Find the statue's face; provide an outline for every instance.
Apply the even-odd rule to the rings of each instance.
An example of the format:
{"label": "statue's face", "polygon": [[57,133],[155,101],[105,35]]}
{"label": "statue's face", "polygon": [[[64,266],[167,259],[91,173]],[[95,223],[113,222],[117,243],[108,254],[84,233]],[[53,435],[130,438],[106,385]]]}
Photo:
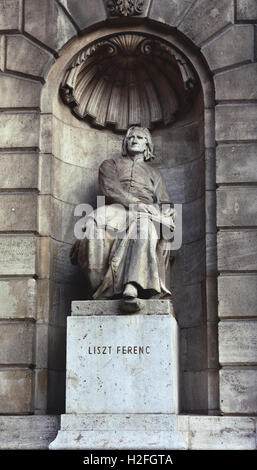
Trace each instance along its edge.
{"label": "statue's face", "polygon": [[132,156],[138,154],[143,154],[144,152],[147,148],[147,140],[144,132],[139,129],[134,129],[131,133],[127,139],[127,146],[128,154]]}

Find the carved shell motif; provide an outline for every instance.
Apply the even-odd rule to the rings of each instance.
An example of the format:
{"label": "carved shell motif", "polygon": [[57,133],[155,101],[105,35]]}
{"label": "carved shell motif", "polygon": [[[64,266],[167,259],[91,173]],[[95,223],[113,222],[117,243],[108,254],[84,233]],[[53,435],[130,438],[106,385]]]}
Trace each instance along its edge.
{"label": "carved shell motif", "polygon": [[190,105],[191,100],[196,84],[196,78],[194,72],[182,55],[165,43],[153,38],[131,33],[126,33],[113,36],[81,51],[75,58],[66,73],[60,89],[62,100],[71,107],[74,115],[81,119],[88,119],[94,125],[102,127],[110,126],[120,131],[125,131],[130,125],[139,125],[150,128],[161,125],[166,125],[176,120],[178,113]]}
{"label": "carved shell motif", "polygon": [[114,16],[127,16],[138,15],[142,13],[143,8],[144,0],[107,0],[106,2],[107,8],[111,15]]}

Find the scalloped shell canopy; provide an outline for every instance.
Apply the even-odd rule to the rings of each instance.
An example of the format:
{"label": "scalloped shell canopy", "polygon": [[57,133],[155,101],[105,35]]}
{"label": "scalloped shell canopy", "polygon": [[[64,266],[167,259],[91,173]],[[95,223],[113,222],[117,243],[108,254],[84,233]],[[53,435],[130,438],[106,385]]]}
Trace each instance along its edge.
{"label": "scalloped shell canopy", "polygon": [[184,57],[176,50],[160,40],[138,34],[127,33],[113,36],[105,40],[99,41],[92,46],[81,51],[74,59],[66,73],[60,89],[60,93],[64,102],[70,106],[74,115],[81,119],[89,119],[92,124],[103,128],[110,126],[122,132],[133,125],[137,125],[149,128],[174,122],[181,111],[190,105],[191,99],[197,82],[194,71]]}

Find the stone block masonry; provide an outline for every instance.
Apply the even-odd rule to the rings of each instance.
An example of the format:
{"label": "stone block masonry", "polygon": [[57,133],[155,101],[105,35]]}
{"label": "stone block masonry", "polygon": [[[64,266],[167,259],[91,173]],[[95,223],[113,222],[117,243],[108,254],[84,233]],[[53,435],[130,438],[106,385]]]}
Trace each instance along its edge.
{"label": "stone block masonry", "polygon": [[[43,354],[50,334],[52,345],[56,334],[47,326],[50,321],[64,324],[63,311],[67,311],[70,295],[68,282],[61,286],[58,276],[64,269],[68,248],[53,248],[54,257],[61,252],[61,260],[56,269],[54,282],[50,277],[50,251],[52,245],[48,242],[49,226],[46,215],[52,206],[36,204],[37,191],[49,195],[51,148],[48,118],[44,116],[45,130],[39,138],[40,93],[51,65],[73,39],[75,45],[77,33],[89,35],[89,30],[108,26],[105,1],[98,0],[0,0],[0,81],[1,85],[0,142],[1,232],[0,245],[0,317],[3,323],[2,328],[10,338],[15,338],[14,327],[17,326],[17,337],[24,335],[24,341],[20,343],[20,358],[25,364],[5,363],[8,358],[16,362],[19,358],[18,348],[10,353],[8,341],[4,340],[7,349],[2,353],[3,367],[0,366],[0,413],[24,414],[47,411],[48,391],[60,390],[64,372],[47,371],[47,354]],[[191,59],[203,55],[206,61],[205,81],[212,77],[215,84],[216,114],[216,135],[211,121],[207,137],[209,169],[206,175],[207,189],[214,192],[218,183],[217,224],[209,223],[208,230],[213,236],[211,246],[212,265],[208,272],[215,273],[215,230],[219,229],[218,264],[218,306],[216,294],[208,295],[208,322],[217,323],[217,305],[221,321],[219,343],[221,364],[220,381],[214,380],[213,390],[220,386],[220,409],[223,414],[238,414],[256,415],[256,366],[253,348],[255,344],[254,330],[250,326],[257,320],[256,277],[256,218],[254,210],[257,177],[256,154],[257,143],[256,112],[256,33],[257,9],[256,0],[153,0],[135,20],[143,27],[172,27],[171,36],[176,37],[176,31],[185,35],[185,43],[193,43]],[[230,448],[246,449],[255,448],[255,419],[250,417],[215,417],[179,416],[180,429],[188,437],[188,448]],[[187,371],[185,375],[185,400],[189,409],[198,409],[199,396],[218,371],[212,369],[208,381],[203,371]],[[29,447],[29,438],[36,448],[39,444],[29,433],[32,421],[23,424],[17,419],[16,424],[1,421],[10,434],[1,435],[1,446]],[[192,307],[188,316],[181,319],[183,327],[197,327],[197,315],[202,303],[203,270],[198,258],[191,260],[200,266],[197,288],[199,299],[192,298],[189,270],[185,270],[188,280],[183,301],[189,310],[192,299]],[[71,217],[68,208],[56,209],[64,204],[58,201],[53,210],[54,227],[53,236],[66,242],[69,236],[56,215],[62,213],[64,218]],[[63,198],[59,179],[74,180],[59,159],[54,168],[57,183],[53,189],[56,197]],[[32,322],[43,324],[36,335],[42,341],[37,350],[40,368],[31,369],[26,365],[33,360],[34,336]],[[186,342],[197,361],[198,355],[194,349],[200,330],[186,335]],[[88,165],[89,160],[76,142],[77,166]],[[85,172],[88,184],[93,178],[87,167],[84,174],[79,168],[73,173],[82,185]],[[193,180],[189,190],[186,216],[190,226],[191,190],[197,192],[197,185]],[[215,210],[213,193],[206,204],[207,216]],[[54,295],[54,308],[49,312],[52,283],[59,285]],[[200,233],[196,230],[188,233],[189,242],[196,243]],[[13,211],[7,221],[8,213],[14,206],[22,210],[20,217]],[[24,332],[24,324],[29,319],[29,339]],[[53,433],[53,427],[45,422],[41,428]],[[119,28],[119,18],[113,18],[112,29]],[[217,176],[215,180],[215,147],[217,143]],[[61,156],[62,136],[60,136],[57,159]],[[77,203],[73,187],[69,201]],[[170,180],[170,187],[180,187],[177,177],[173,184]],[[129,17],[129,27],[134,28],[134,19]],[[57,328],[57,336],[61,338],[64,332]],[[208,278],[208,283],[215,283],[215,276]],[[42,243],[35,242],[37,237],[43,238]],[[207,123],[209,108],[204,115]],[[26,440],[19,429],[29,436]],[[85,198],[91,197],[85,188]],[[179,137],[183,140],[184,126]],[[167,141],[167,155],[171,150]],[[91,139],[96,142],[96,131]],[[45,449],[50,441],[44,440]],[[217,402],[211,411],[218,409]],[[38,150],[45,153],[38,157]],[[61,367],[57,360],[54,367]],[[66,159],[70,158],[71,153],[67,152]]]}
{"label": "stone block masonry", "polygon": [[[254,61],[254,25],[232,25],[223,32],[217,35],[217,37],[202,47],[202,52],[206,59],[211,70],[217,72],[220,70],[242,65],[241,64],[248,62]],[[233,47],[239,36],[241,41],[237,42],[237,48]],[[222,87],[220,91],[222,92]]]}
{"label": "stone block masonry", "polygon": [[[0,366],[2,385],[0,396],[0,408],[2,413],[24,414],[38,412],[45,413],[50,401],[48,396],[56,381],[55,372],[49,373],[48,368],[57,368],[56,375],[61,374],[60,370],[63,356],[55,356],[52,344],[65,343],[62,328],[57,328],[52,317],[52,325],[48,327],[49,317],[49,293],[45,288],[49,274],[49,265],[48,261],[50,245],[42,235],[49,236],[48,210],[50,210],[49,201],[38,195],[40,190],[49,193],[49,185],[45,179],[47,157],[43,160],[39,158],[38,150],[47,153],[51,150],[49,143],[51,139],[48,130],[48,117],[42,116],[40,134],[40,96],[45,77],[51,64],[58,55],[58,51],[70,40],[77,35],[77,30],[70,18],[56,1],[0,0],[0,87],[1,91],[0,136],[0,224],[1,228],[0,249],[1,268],[0,273],[0,319],[0,331],[2,348],[0,356]],[[52,337],[48,352],[48,335]],[[41,131],[45,120],[45,132]]]}
{"label": "stone block masonry", "polygon": [[0,27],[0,31],[10,30],[11,31],[17,31],[20,29],[22,18],[22,0],[1,0],[1,4]]}

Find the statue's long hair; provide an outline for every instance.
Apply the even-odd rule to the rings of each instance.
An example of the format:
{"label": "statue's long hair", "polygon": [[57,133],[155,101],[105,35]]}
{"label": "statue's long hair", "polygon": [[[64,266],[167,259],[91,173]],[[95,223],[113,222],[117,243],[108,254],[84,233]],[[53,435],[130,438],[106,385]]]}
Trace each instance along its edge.
{"label": "statue's long hair", "polygon": [[128,156],[127,141],[131,133],[135,130],[139,130],[144,133],[145,137],[147,141],[147,147],[144,153],[144,160],[147,161],[154,160],[155,156],[153,152],[153,144],[150,132],[147,128],[145,128],[137,126],[133,126],[129,128],[123,141],[122,150],[122,156]]}

